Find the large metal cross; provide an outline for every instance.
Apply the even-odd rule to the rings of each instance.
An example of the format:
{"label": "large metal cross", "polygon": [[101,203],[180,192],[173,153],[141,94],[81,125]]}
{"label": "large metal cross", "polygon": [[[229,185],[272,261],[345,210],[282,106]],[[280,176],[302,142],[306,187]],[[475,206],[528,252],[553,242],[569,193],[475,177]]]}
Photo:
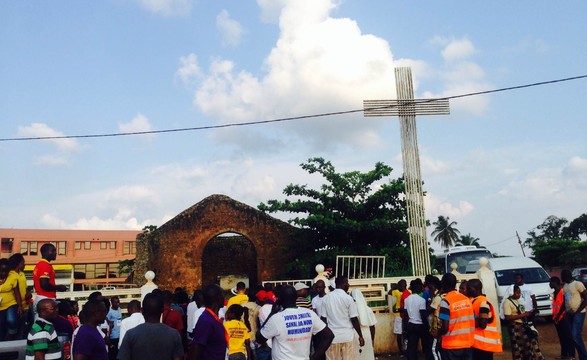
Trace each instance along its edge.
{"label": "large metal cross", "polygon": [[364,100],[364,116],[368,117],[377,116],[399,116],[401,128],[401,142],[408,219],[408,230],[410,242],[413,271],[414,276],[424,276],[430,273],[430,261],[426,231],[426,224],[418,147],[417,140],[416,115],[449,115],[449,103],[447,99],[433,99],[415,100],[414,96],[411,69],[407,67],[395,68],[396,87],[398,100]]}

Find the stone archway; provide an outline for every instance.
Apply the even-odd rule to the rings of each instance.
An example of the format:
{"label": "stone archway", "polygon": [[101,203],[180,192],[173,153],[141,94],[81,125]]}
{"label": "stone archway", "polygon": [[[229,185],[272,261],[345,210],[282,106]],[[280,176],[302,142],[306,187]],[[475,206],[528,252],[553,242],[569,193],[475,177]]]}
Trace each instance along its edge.
{"label": "stone archway", "polygon": [[207,284],[216,282],[219,276],[224,276],[231,275],[248,278],[250,284],[257,284],[257,253],[254,244],[243,235],[234,233],[225,233],[216,236],[208,241],[203,251],[202,260],[202,283]]}
{"label": "stone archway", "polygon": [[173,289],[179,285],[192,290],[208,284],[203,282],[202,261],[206,245],[218,235],[225,233],[237,233],[245,237],[253,244],[256,254],[257,282],[273,279],[282,272],[285,264],[295,257],[292,244],[303,235],[301,230],[245,204],[223,195],[211,195],[179,214],[156,230],[157,246],[155,252],[149,256],[151,246],[137,240],[137,259],[135,271],[140,274],[153,269],[156,273],[158,286],[167,289]]}

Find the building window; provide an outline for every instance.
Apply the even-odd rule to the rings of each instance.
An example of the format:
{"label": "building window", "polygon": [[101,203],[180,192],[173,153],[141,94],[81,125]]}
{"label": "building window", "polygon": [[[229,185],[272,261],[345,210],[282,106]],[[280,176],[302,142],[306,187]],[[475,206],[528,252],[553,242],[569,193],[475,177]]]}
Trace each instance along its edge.
{"label": "building window", "polygon": [[85,241],[84,244],[84,249],[86,250],[90,250],[91,248],[91,242],[89,241]]}
{"label": "building window", "polygon": [[28,242],[24,241],[23,240],[20,244],[20,253],[25,256],[28,255]]}
{"label": "building window", "polygon": [[106,250],[107,248],[108,243],[104,241],[101,241],[100,244],[100,249],[102,250]]}
{"label": "building window", "polygon": [[108,266],[109,278],[116,277],[118,277],[119,273],[119,267],[118,263],[109,263]]}
{"label": "building window", "polygon": [[136,254],[136,242],[125,241],[124,244],[124,249],[123,254]]}
{"label": "building window", "polygon": [[66,246],[67,242],[65,241],[59,241],[57,244],[57,254],[60,255],[66,255]]}
{"label": "building window", "polygon": [[76,241],[75,244],[75,250],[81,250],[82,246],[82,242],[80,241]]}
{"label": "building window", "polygon": [[[96,263],[98,264],[76,264],[74,267],[76,273],[80,274],[80,275],[76,275],[76,278],[81,279],[102,279],[107,277],[107,269],[109,273],[109,277],[117,277],[118,268],[118,264]],[[85,274],[80,277],[81,273]]]}
{"label": "building window", "polygon": [[30,244],[30,250],[29,255],[33,256],[38,254],[38,242],[36,241],[32,241],[28,243]]}
{"label": "building window", "polygon": [[116,248],[116,241],[110,241],[110,245],[109,245],[111,250],[117,249]]}

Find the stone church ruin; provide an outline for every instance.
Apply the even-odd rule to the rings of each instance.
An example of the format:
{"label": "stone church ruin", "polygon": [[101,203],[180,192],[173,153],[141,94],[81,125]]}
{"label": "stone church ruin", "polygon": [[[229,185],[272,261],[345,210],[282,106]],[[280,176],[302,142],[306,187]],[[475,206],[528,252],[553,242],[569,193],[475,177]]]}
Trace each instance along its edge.
{"label": "stone church ruin", "polygon": [[251,285],[275,278],[282,272],[285,266],[295,255],[292,251],[292,246],[303,234],[302,230],[266,214],[246,204],[236,201],[225,195],[211,195],[184,211],[146,236],[138,235],[137,240],[137,256],[135,264],[135,273],[142,274],[149,270],[155,271],[158,285],[167,289],[183,286],[192,290],[207,284],[217,282],[219,277],[231,275],[248,277]]}

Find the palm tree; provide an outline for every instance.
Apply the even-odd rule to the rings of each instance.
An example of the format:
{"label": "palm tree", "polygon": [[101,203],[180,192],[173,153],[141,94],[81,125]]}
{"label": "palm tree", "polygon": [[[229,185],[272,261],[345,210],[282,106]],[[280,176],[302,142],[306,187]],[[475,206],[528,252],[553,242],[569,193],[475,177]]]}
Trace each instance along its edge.
{"label": "palm tree", "polygon": [[480,240],[481,239],[473,237],[469,232],[469,234],[460,236],[459,240],[456,241],[455,245],[458,246],[474,246],[478,248],[482,247],[481,246],[479,242]]}
{"label": "palm tree", "polygon": [[433,236],[435,241],[440,243],[443,247],[448,248],[452,246],[459,239],[460,231],[454,227],[458,224],[454,221],[451,222],[449,217],[439,216],[437,221],[432,223],[435,225],[435,228],[431,235]]}

